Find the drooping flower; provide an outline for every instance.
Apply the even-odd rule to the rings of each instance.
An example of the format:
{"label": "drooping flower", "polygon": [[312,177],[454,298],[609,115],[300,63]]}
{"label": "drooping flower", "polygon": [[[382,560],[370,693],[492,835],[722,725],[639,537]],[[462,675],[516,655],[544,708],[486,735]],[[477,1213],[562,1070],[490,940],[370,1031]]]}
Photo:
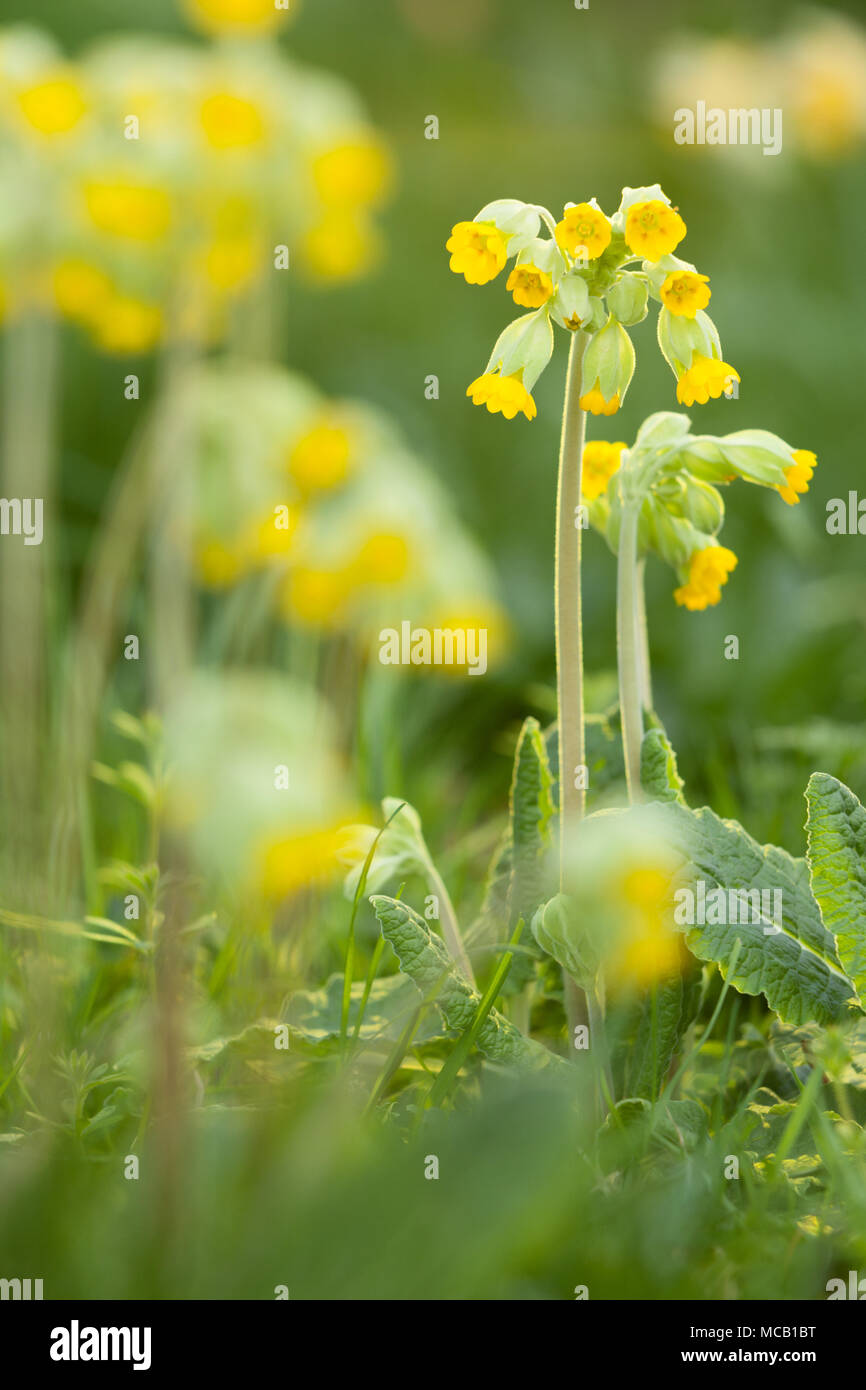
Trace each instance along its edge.
{"label": "drooping flower", "polygon": [[555,291],[551,276],[544,271],[529,263],[522,263],[515,266],[506,283],[506,289],[512,293],[515,303],[520,306],[532,309],[540,307],[550,299]]}
{"label": "drooping flower", "polygon": [[505,237],[493,222],[480,222],[464,221],[455,225],[445,247],[452,253],[449,264],[454,273],[463,275],[469,284],[484,284],[495,278],[504,267],[507,257],[507,245]]}
{"label": "drooping flower", "polygon": [[582,460],[581,495],[585,502],[592,502],[605,491],[609,480],[620,467],[622,451],[626,447],[623,441],[612,443],[600,440],[594,440],[587,443],[584,449]]}
{"label": "drooping flower", "polygon": [[661,286],[660,295],[663,303],[672,315],[694,318],[699,310],[705,309],[710,300],[709,277],[690,271],[675,271],[668,275]]}
{"label": "drooping flower", "polygon": [[795,463],[784,470],[787,481],[787,486],[780,486],[776,489],[785,502],[789,505],[796,505],[800,500],[800,496],[808,491],[810,481],[818,462],[814,452],[805,450],[793,450],[793,456]]}
{"label": "drooping flower", "polygon": [[557,244],[573,258],[582,250],[590,261],[596,259],[605,251],[611,240],[612,232],[610,222],[602,211],[589,203],[580,203],[565,209],[562,220],[556,225],[555,233]]}
{"label": "drooping flower", "polygon": [[630,251],[650,261],[656,261],[665,255],[671,254],[686,234],[686,225],[676,210],[660,200],[653,200],[634,204],[628,210],[625,227],[625,239]]}
{"label": "drooping flower", "polygon": [[611,416],[620,408],[620,398],[619,393],[615,393],[610,399],[605,399],[599,387],[598,378],[590,391],[580,397],[579,404],[581,409],[594,415]]}
{"label": "drooping flower", "polygon": [[637,988],[643,990],[661,980],[677,975],[682,969],[684,958],[682,935],[674,929],[670,904],[670,876],[652,865],[630,867],[616,886],[622,905],[620,929],[614,948],[605,960],[605,973],[608,984],[615,988]]}
{"label": "drooping flower", "polygon": [[262,849],[260,879],[262,891],[267,899],[279,900],[337,873],[340,867],[338,853],[344,842],[348,822],[342,820],[335,824],[301,831],[272,841]]}
{"label": "drooping flower", "polygon": [[521,411],[529,421],[536,417],[537,410],[535,401],[518,376],[501,374],[497,372],[489,372],[483,374],[470,384],[466,393],[476,405],[485,405],[491,413],[501,412],[506,419],[512,419]]}
{"label": "drooping flower", "polygon": [[690,367],[679,378],[676,391],[677,400],[683,405],[690,406],[696,403],[706,404],[710,398],[719,398],[733,380],[740,381],[740,376],[731,365],[719,359],[707,357],[699,353],[694,353]]}
{"label": "drooping flower", "polygon": [[94,320],[93,327],[97,343],[108,352],[149,352],[158,344],[163,331],[163,310],[159,304],[147,301],[135,296],[117,293],[111,296],[100,308]]}
{"label": "drooping flower", "polygon": [[690,557],[687,582],[674,591],[674,597],[678,605],[686,607],[690,611],[702,611],[708,607],[716,605],[721,599],[721,589],[738,562],[735,554],[725,547],[714,545],[698,550]]}
{"label": "drooping flower", "polygon": [[283,594],[287,616],[297,619],[302,624],[326,628],[338,628],[343,619],[346,601],[351,590],[351,581],[344,570],[307,567],[299,567],[290,574]]}

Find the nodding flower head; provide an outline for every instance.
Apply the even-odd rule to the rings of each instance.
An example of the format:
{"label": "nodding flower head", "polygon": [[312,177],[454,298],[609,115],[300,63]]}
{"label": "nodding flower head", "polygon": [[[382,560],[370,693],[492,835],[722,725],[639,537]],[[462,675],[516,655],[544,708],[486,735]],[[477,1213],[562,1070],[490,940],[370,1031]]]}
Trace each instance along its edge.
{"label": "nodding flower head", "polygon": [[738,563],[736,555],[729,549],[715,544],[695,552],[690,558],[686,582],[674,591],[674,597],[678,605],[684,606],[690,611],[701,611],[720,602],[722,586],[726,583],[729,575]]}
{"label": "nodding flower head", "polygon": [[807,450],[793,450],[794,464],[785,469],[786,485],[776,488],[787,505],[795,505],[799,503],[800,497],[808,491],[810,481],[818,462],[815,453]]}
{"label": "nodding flower head", "polygon": [[506,264],[507,254],[507,240],[493,222],[464,221],[456,224],[445,248],[451,252],[450,269],[457,274],[462,274],[468,283],[482,285],[496,278]]}
{"label": "nodding flower head", "polygon": [[690,367],[679,377],[676,393],[678,402],[687,406],[697,403],[706,404],[710,398],[719,398],[729,387],[732,380],[740,381],[740,376],[731,365],[719,359],[695,354]]}
{"label": "nodding flower head", "polygon": [[499,372],[489,372],[483,374],[470,384],[466,394],[472,398],[474,404],[485,405],[491,413],[501,412],[506,419],[512,419],[521,411],[529,421],[534,419],[537,413],[535,401],[518,375],[504,375]]}

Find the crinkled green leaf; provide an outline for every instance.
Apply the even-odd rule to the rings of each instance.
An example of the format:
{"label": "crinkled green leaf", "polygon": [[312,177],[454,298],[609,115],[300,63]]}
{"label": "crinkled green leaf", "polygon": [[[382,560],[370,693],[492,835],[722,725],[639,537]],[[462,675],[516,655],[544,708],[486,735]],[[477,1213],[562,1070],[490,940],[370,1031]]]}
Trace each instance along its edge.
{"label": "crinkled green leaf", "polygon": [[[344,980],[342,972],[330,976],[324,988],[316,991],[298,991],[292,996],[286,1012],[286,1019],[292,1031],[301,1035],[316,1047],[338,1041],[341,1035],[341,1016]],[[402,976],[394,975],[375,979],[372,984],[358,1035],[359,1041],[396,1040],[417,1008],[417,992],[409,980]],[[434,1015],[428,1014],[419,1024],[414,1036],[416,1042],[428,1041],[443,1034]],[[352,985],[348,1026],[348,1032],[352,1032],[365,985],[359,980]]]}
{"label": "crinkled green leaf", "polygon": [[648,730],[643,738],[641,746],[641,787],[651,799],[667,802],[676,802],[686,805],[683,793],[684,783],[678,772],[676,755],[663,730],[656,727]]}
{"label": "crinkled green leaf", "polygon": [[[410,978],[425,1000],[435,1001],[448,1027],[462,1033],[473,1023],[482,996],[469,985],[458,971],[441,940],[431,932],[422,918],[407,904],[383,895],[373,895],[370,900],[381,925],[383,935],[395,951],[402,971]],[[526,1070],[535,1070],[544,1066],[567,1067],[565,1063],[540,1044],[526,1037],[501,1014],[492,1009],[483,1023],[476,1040],[477,1047],[492,1061]]]}
{"label": "crinkled green leaf", "polygon": [[736,821],[721,819],[708,808],[692,810],[674,803],[640,807],[623,814],[648,817],[655,831],[663,834],[683,858],[683,866],[675,876],[674,887],[696,889],[702,879],[708,894],[718,886],[726,890],[782,890],[782,919],[779,931],[770,920],[685,925],[687,945],[699,959],[716,962],[726,979],[736,939],[742,943],[730,983],[742,993],[763,996],[783,1021],[799,1024],[810,1020],[823,1023],[841,1020],[855,1003],[851,984],[841,966],[832,934],[827,931],[810,887],[808,865],[775,846],[760,846]]}
{"label": "crinkled green leaf", "polygon": [[866,998],[866,811],[854,793],[843,783],[828,774],[814,773],[810,779],[806,793],[808,808],[808,859],[810,867],[812,892],[820,907],[824,925],[834,935],[841,963],[855,987],[861,1004]]}

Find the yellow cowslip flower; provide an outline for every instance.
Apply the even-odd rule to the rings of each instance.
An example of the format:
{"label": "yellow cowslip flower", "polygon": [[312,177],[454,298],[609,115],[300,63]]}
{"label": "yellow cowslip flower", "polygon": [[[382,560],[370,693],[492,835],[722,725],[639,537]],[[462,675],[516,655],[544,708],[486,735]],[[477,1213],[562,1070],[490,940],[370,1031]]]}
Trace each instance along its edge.
{"label": "yellow cowslip flower", "polygon": [[702,611],[708,607],[718,604],[721,598],[721,589],[738,562],[735,554],[727,548],[716,545],[697,550],[690,558],[688,583],[674,590],[674,597],[677,604],[685,607],[690,611]]}
{"label": "yellow cowslip flower", "polygon": [[529,263],[523,263],[514,267],[506,283],[506,289],[512,293],[516,305],[532,309],[540,307],[550,299],[554,292],[554,284],[549,274]]}
{"label": "yellow cowslip flower", "polygon": [[818,462],[814,452],[805,450],[793,450],[794,464],[784,470],[787,481],[787,486],[778,486],[777,490],[785,502],[790,505],[795,505],[799,503],[800,497],[808,491],[810,481]]}
{"label": "yellow cowslip flower", "polygon": [[218,290],[229,292],[237,291],[249,285],[255,278],[263,263],[262,247],[257,237],[245,234],[216,238],[203,253],[202,262],[206,280]]}
{"label": "yellow cowslip flower", "polygon": [[491,413],[501,412],[506,419],[513,419],[518,412],[522,412],[528,420],[534,419],[537,413],[536,403],[518,375],[504,376],[498,373],[485,373],[471,383],[466,393],[476,405],[485,405]]}
{"label": "yellow cowslip flower", "polygon": [[348,280],[362,275],[375,264],[381,251],[381,241],[371,223],[356,210],[351,212],[341,209],[330,211],[306,233],[303,242],[303,252],[307,265],[314,274],[325,280]]}
{"label": "yellow cowslip flower", "polygon": [[681,972],[685,956],[682,937],[673,926],[669,897],[670,891],[669,876],[652,866],[630,868],[613,888],[622,908],[622,932],[605,961],[605,979],[612,988],[629,988],[642,990]]}
{"label": "yellow cowslip flower", "polygon": [[579,398],[579,405],[581,409],[594,415],[611,416],[620,408],[620,398],[619,393],[615,393],[611,398],[605,399],[599,387],[598,378],[593,387]]}
{"label": "yellow cowslip flower", "polygon": [[675,271],[668,275],[661,286],[660,293],[662,302],[672,315],[694,318],[699,310],[705,309],[710,300],[709,277],[690,271]]}
{"label": "yellow cowslip flower", "polygon": [[350,567],[351,578],[358,584],[386,586],[399,584],[406,576],[409,568],[410,550],[405,537],[399,534],[383,532],[371,535],[364,541]]}
{"label": "yellow cowslip flower", "polygon": [[555,233],[557,244],[573,258],[583,249],[588,260],[597,259],[609,245],[612,237],[612,229],[609,221],[602,211],[588,203],[580,203],[564,210],[563,219],[556,224]]}
{"label": "yellow cowslip flower", "polygon": [[677,210],[658,200],[633,204],[626,215],[625,239],[630,251],[650,261],[658,261],[662,256],[671,254],[686,234],[686,225]]}
{"label": "yellow cowslip flower", "polygon": [[294,546],[298,520],[297,508],[286,508],[285,524],[276,524],[284,519],[281,507],[279,519],[275,509],[263,519],[252,524],[246,531],[238,551],[252,567],[266,566],[275,561],[285,561],[289,556]]}
{"label": "yellow cowslip flower", "polygon": [[312,886],[333,874],[343,871],[338,855],[344,841],[349,820],[342,819],[337,822],[320,827],[305,829],[274,840],[266,844],[260,853],[259,874],[261,890],[267,899],[280,900],[301,889]]}
{"label": "yellow cowslip flower", "polygon": [[295,442],[288,456],[287,462],[289,474],[303,495],[319,491],[331,491],[341,486],[350,474],[353,464],[352,440],[347,428],[325,420],[315,425]]}
{"label": "yellow cowslip flower", "polygon": [[99,307],[92,324],[94,335],[99,346],[108,352],[125,352],[142,353],[151,351],[160,340],[163,328],[163,312],[159,305],[131,296],[115,293]]}
{"label": "yellow cowslip flower", "polygon": [[242,564],[236,549],[215,538],[203,538],[196,547],[194,554],[194,565],[199,578],[205,587],[220,590],[228,588],[240,578],[242,571]]}
{"label": "yellow cowslip flower", "polygon": [[63,73],[57,73],[17,92],[17,102],[24,120],[37,132],[49,136],[68,133],[78,125],[88,111],[88,104],[81,86],[74,78]]}
{"label": "yellow cowslip flower", "polygon": [[507,239],[493,222],[464,221],[456,224],[446,244],[446,249],[451,252],[449,267],[456,274],[462,274],[468,283],[481,285],[487,283],[496,277],[507,263]]}
{"label": "yellow cowslip flower", "polygon": [[216,92],[202,100],[199,109],[199,122],[207,143],[215,150],[246,148],[260,143],[265,139],[267,127],[265,118],[260,107],[253,101],[229,92]]}
{"label": "yellow cowslip flower", "polygon": [[273,0],[184,0],[184,6],[194,23],[212,33],[229,33],[241,35],[271,32],[275,29],[286,16],[297,8],[297,0],[278,4]]}
{"label": "yellow cowslip flower", "polygon": [[341,626],[344,618],[346,601],[352,589],[351,577],[343,570],[309,567],[299,567],[291,572],[282,593],[282,606],[287,617],[294,619],[306,626],[329,629],[335,629]]}
{"label": "yellow cowslip flower", "polygon": [[695,353],[690,367],[678,379],[676,394],[678,402],[689,407],[696,403],[706,404],[710,398],[719,398],[732,380],[740,381],[740,376],[730,364],[715,358],[711,358]]}
{"label": "yellow cowslip flower", "polygon": [[53,287],[55,303],[61,314],[79,323],[89,323],[100,316],[113,293],[112,284],[107,274],[99,267],[84,260],[71,258],[56,264],[53,273]]}
{"label": "yellow cowslip flower", "polygon": [[[481,634],[485,634],[484,638],[486,659],[488,668],[500,663],[509,646],[510,636],[508,620],[502,609],[492,601],[485,599],[471,600],[453,604],[445,602],[425,615],[425,625],[432,631],[467,633],[467,648],[473,640],[476,652],[481,651]],[[470,668],[468,662],[416,668],[420,671],[428,670],[438,677],[467,676]]]}
{"label": "yellow cowslip flower", "polygon": [[321,201],[328,206],[371,206],[381,201],[391,182],[391,160],[383,145],[371,138],[348,141],[323,152],[312,161],[312,173],[314,185]]}
{"label": "yellow cowslip flower", "polygon": [[624,442],[612,443],[600,440],[594,440],[585,445],[582,460],[581,489],[582,501],[592,502],[605,491],[609,480],[620,467],[622,450],[626,447]]}
{"label": "yellow cowslip flower", "polygon": [[170,228],[172,220],[172,201],[169,193],[163,188],[120,178],[115,180],[91,180],[84,187],[85,206],[92,222],[99,230],[118,237],[147,242],[154,242],[164,238]]}

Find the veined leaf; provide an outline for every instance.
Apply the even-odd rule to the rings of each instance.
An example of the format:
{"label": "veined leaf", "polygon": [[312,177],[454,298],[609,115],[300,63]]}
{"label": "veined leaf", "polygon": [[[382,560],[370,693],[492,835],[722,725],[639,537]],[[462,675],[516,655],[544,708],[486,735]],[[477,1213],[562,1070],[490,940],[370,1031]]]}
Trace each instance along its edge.
{"label": "veined leaf", "polygon": [[854,984],[861,1004],[866,998],[866,811],[852,791],[836,778],[824,773],[814,773],[810,779],[806,793],[808,808],[808,853],[812,891],[820,907],[824,925],[835,937],[841,963]]}
{"label": "veined leaf", "polygon": [[690,888],[697,899],[698,885],[702,880],[706,896],[716,889],[743,891],[781,890],[781,922],[744,912],[733,914],[750,920],[728,922],[729,912],[720,913],[726,921],[685,924],[687,945],[699,959],[718,963],[725,979],[737,938],[742,945],[730,982],[741,993],[763,996],[783,1021],[798,1024],[809,1020],[824,1023],[843,1019],[856,1000],[810,887],[808,864],[775,846],[760,846],[736,821],[719,819],[708,807],[695,811],[672,802],[638,808],[622,814],[644,816],[684,858],[683,866],[675,876],[674,888]]}
{"label": "veined leaf", "polygon": [[[546,895],[545,872],[546,858],[551,839],[550,828],[553,806],[550,793],[552,781],[544,740],[537,720],[529,716],[523,724],[517,745],[510,796],[510,863],[511,871],[507,905],[507,926],[510,934],[520,919],[528,923]],[[514,954],[505,989],[507,993],[518,992],[534,976],[534,946],[529,950]]]}
{"label": "veined leaf", "polygon": [[644,736],[641,745],[641,787],[652,800],[686,804],[683,792],[684,784],[678,772],[676,755],[664,731],[659,726],[648,730]]}
{"label": "veined leaf", "polygon": [[[435,1000],[449,1028],[462,1033],[473,1024],[482,996],[469,985],[459,972],[439,937],[432,933],[422,918],[407,904],[383,895],[374,895],[370,899],[385,938],[396,952],[402,972],[410,978],[425,1000]],[[567,1068],[567,1064],[540,1044],[526,1037],[495,1009],[491,1009],[477,1035],[476,1045],[490,1060],[524,1070],[536,1070],[543,1067]]]}

